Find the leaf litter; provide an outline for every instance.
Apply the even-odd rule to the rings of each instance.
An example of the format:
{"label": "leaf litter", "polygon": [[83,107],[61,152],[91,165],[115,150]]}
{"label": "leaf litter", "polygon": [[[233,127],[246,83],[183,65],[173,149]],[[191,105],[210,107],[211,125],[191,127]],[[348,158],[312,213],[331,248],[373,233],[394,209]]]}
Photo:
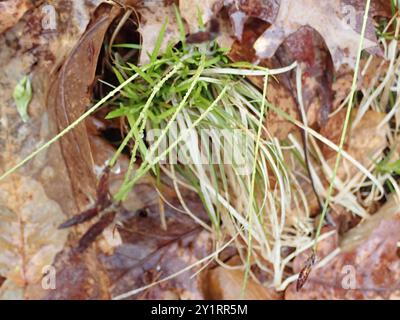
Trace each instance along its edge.
{"label": "leaf litter", "polygon": [[26,122],[29,120],[28,107],[30,102],[32,98],[32,89],[31,82],[28,76],[24,76],[17,85],[14,90],[14,92],[13,97],[18,111],[23,121]]}
{"label": "leaf litter", "polygon": [[[202,272],[196,279],[183,276],[174,277],[170,279],[168,277],[191,265],[195,265],[214,250],[212,245],[200,249],[192,250],[193,246],[197,248],[199,243],[213,242],[209,237],[213,235],[197,226],[196,222],[192,225],[196,235],[186,240],[185,229],[186,220],[189,227],[193,221],[179,213],[182,208],[177,211],[167,207],[161,210],[160,202],[156,190],[160,187],[150,179],[149,186],[145,187],[147,183],[138,185],[153,192],[144,192],[147,197],[158,199],[157,204],[150,205],[150,212],[148,205],[143,203],[143,199],[136,198],[131,203],[135,209],[128,210],[124,226],[117,228],[120,240],[113,244],[107,242],[106,232],[103,233],[105,239],[99,239],[97,245],[88,249],[82,256],[74,255],[70,248],[76,245],[78,240],[87,229],[82,226],[71,232],[66,246],[57,258],[55,264],[60,271],[63,287],[46,297],[65,298],[69,297],[82,298],[98,297],[107,298],[120,295],[135,288],[150,287],[142,291],[138,291],[133,298],[204,298],[204,289],[199,284],[199,279],[203,279]],[[273,26],[269,28],[267,24],[264,30],[260,29],[257,34],[252,35],[248,52],[244,52],[238,61],[246,60],[250,62],[256,62],[272,68],[278,66],[282,67],[293,61],[303,62],[303,72],[304,76],[303,91],[307,114],[307,120],[311,123],[309,131],[313,139],[318,138],[319,132],[335,143],[335,134],[332,135],[330,130],[326,128],[326,133],[322,132],[330,122],[336,128],[335,122],[336,117],[340,123],[340,113],[336,113],[332,88],[334,69],[330,69],[327,80],[320,79],[328,75],[320,70],[326,70],[327,64],[317,62],[326,60],[329,66],[329,56],[333,56],[332,60],[336,69],[344,62],[348,62],[350,69],[353,65],[354,51],[341,53],[342,47],[333,45],[327,37],[324,30],[320,30],[317,22],[308,17],[302,18],[296,16],[296,27],[286,28],[285,21],[281,19],[280,10],[286,8],[290,11],[290,4],[284,2],[272,1],[267,5],[269,10],[253,12],[250,8],[260,2],[256,1],[242,1],[235,7],[228,0],[225,4],[228,8],[222,8],[214,1],[206,1],[201,5],[208,5],[216,7],[216,11],[208,10],[205,18],[210,19],[221,10],[227,10],[233,32],[229,34],[230,41],[227,42],[234,46],[230,56],[240,55],[240,49],[235,52],[235,48],[240,48],[240,43],[248,41],[247,35],[254,18],[262,20]],[[385,117],[386,111],[373,106],[374,109],[378,109],[380,113],[378,118],[373,112],[365,113],[365,126],[374,130],[385,121],[385,131],[377,130],[376,147],[370,146],[367,142],[364,148],[361,144],[358,152],[356,148],[352,154],[353,148],[358,146],[357,142],[350,142],[346,144],[346,150],[351,154],[345,158],[349,163],[339,170],[340,182],[336,185],[339,192],[335,197],[333,202],[342,206],[354,214],[367,211],[372,214],[380,208],[378,204],[372,211],[367,209],[371,207],[371,203],[376,203],[376,198],[367,199],[369,194],[378,194],[374,182],[368,181],[367,177],[372,177],[371,174],[376,174],[374,167],[387,149],[392,147],[391,143],[387,144],[385,138],[389,135],[389,141],[393,132],[387,128],[389,123]],[[272,100],[276,99],[278,106],[283,103],[282,109],[289,111],[283,115],[274,109],[280,115],[276,119],[282,121],[287,127],[291,123],[291,129],[281,128],[277,131],[285,130],[281,138],[291,142],[293,151],[302,144],[301,138],[298,134],[298,124],[293,125],[293,120],[302,121],[297,109],[298,92],[296,93],[296,76],[294,72],[290,75],[283,75],[278,78],[283,85],[271,81],[273,90],[269,91]],[[79,165],[70,161],[63,159],[66,167],[58,171],[67,179],[73,179],[76,174],[75,183],[78,179],[80,170],[92,175],[90,168],[96,161],[98,151],[93,151],[93,141],[88,142],[91,147],[87,148],[87,140],[96,140],[102,150],[108,145],[100,138],[88,138],[84,127],[81,127],[81,135],[76,136],[77,145],[86,145],[82,150],[87,150],[80,154],[87,169],[83,168],[79,169]],[[69,217],[86,209],[93,203],[95,196],[96,177],[103,169],[98,169],[94,179],[86,188],[70,182],[72,186],[68,191],[70,195],[70,202],[78,201],[74,204],[61,203],[60,208]],[[318,193],[323,194],[326,187],[323,176],[329,181],[331,164],[324,159],[329,158],[329,154],[336,155],[326,148],[324,141],[320,146],[312,140],[311,158],[312,168],[320,176],[322,181],[318,185],[319,189]],[[277,50],[274,56],[269,59],[260,59],[259,50],[254,50],[254,45],[263,41],[263,33],[281,28],[283,24],[285,32],[290,31],[282,40],[283,45],[276,45]],[[60,123],[58,130],[72,122],[78,114],[84,111],[90,100],[90,96],[83,90],[81,94],[83,103],[76,105],[75,114],[68,122]],[[388,16],[388,7],[387,2],[373,1],[371,18],[376,15],[383,16]],[[151,249],[146,249],[145,243],[140,247],[142,234],[141,230],[145,230],[149,228],[161,228],[156,232],[162,236],[144,238],[143,242],[150,243]],[[312,285],[313,272],[311,272],[309,281],[305,282],[304,288],[298,293],[292,293],[290,285],[285,298],[299,297],[303,293],[308,293],[308,286]],[[299,266],[304,265],[299,256],[295,259],[293,273],[289,271],[287,281],[280,285],[280,290],[284,289],[291,280],[293,274],[300,271]],[[367,31],[366,42],[370,48],[375,48],[378,42],[371,32],[371,28]],[[100,32],[99,44],[94,45],[90,44],[86,48],[97,58],[102,37]],[[7,292],[13,277],[1,274],[5,280],[0,289]],[[72,281],[74,272],[77,278],[85,279],[80,286],[72,287],[67,283]],[[349,34],[354,36],[354,43],[358,43],[359,35],[359,21],[356,19],[356,27]],[[309,43],[310,50],[306,54],[296,47],[296,43]],[[365,133],[360,129],[349,132],[352,137],[348,140],[352,141],[354,136],[362,138]],[[396,188],[389,176],[375,176],[380,182],[390,181],[392,187]],[[183,262],[175,264],[167,258],[175,252],[179,252],[177,260]],[[94,77],[92,72],[89,77],[82,81],[87,82],[87,87],[90,92]],[[357,11],[362,13],[363,8],[358,1],[349,1]],[[176,194],[171,190],[167,192],[175,199],[175,206],[179,208],[182,199],[176,199]],[[196,208],[195,212],[202,212],[200,201],[194,196],[193,200]],[[141,27],[143,38],[145,35],[144,28],[152,22],[144,19]],[[345,194],[345,190],[350,190],[354,197],[350,199],[340,197]],[[338,260],[337,251],[333,241],[331,250],[336,256],[332,261]],[[163,279],[169,279],[152,288],[148,285]],[[277,99],[275,95],[278,90],[288,99]],[[37,115],[35,108],[35,96],[32,107],[33,120]],[[119,254],[119,249],[127,253],[125,262],[121,262],[123,254]],[[103,168],[107,158],[94,167]],[[58,247],[49,255],[51,260],[55,253],[62,248]],[[143,216],[145,221],[150,216],[151,222],[142,222],[138,217]],[[168,246],[161,245],[165,237],[169,239]],[[125,166],[118,162],[118,168],[129,167],[125,158]],[[8,220],[11,214],[8,207],[5,208],[6,215]],[[315,29],[302,28],[304,22]],[[268,118],[271,128],[277,123]],[[61,149],[66,154],[68,149],[61,144]],[[176,234],[173,228],[169,222],[177,225]],[[82,44],[80,50],[85,51],[85,39]],[[90,61],[89,65],[94,68],[96,61]],[[339,8],[335,1],[330,8]],[[295,249],[302,250],[297,244],[292,244]],[[151,42],[144,45],[142,53],[146,47],[151,46]],[[198,15],[196,11],[196,19],[191,19],[191,23],[198,20]],[[315,294],[319,290],[315,288],[310,292]],[[157,28],[161,28],[160,21],[156,22]],[[289,121],[288,115],[293,114],[292,121]],[[119,173],[120,183],[124,173]],[[288,258],[292,259],[296,256],[288,254]],[[388,252],[388,248],[384,247],[382,252]],[[239,245],[239,256],[243,247]],[[369,267],[370,263],[366,262],[363,266]],[[287,37],[293,33],[293,40]],[[79,156],[75,151],[71,151],[73,155]],[[293,160],[294,154],[290,154],[289,158]],[[270,283],[271,279],[267,277],[266,283]],[[371,150],[364,153],[365,147]],[[165,218],[167,222],[167,228],[165,231]],[[297,5],[307,4],[300,1]],[[137,11],[141,14],[142,9],[138,8]],[[364,123],[358,127],[364,129]],[[318,148],[322,148],[323,152],[318,152]],[[11,167],[7,161],[5,167]],[[74,52],[73,57],[80,56]],[[61,117],[56,115],[57,122]],[[370,121],[377,119],[376,124]],[[319,85],[319,89],[315,87],[315,83]],[[9,292],[17,292],[9,288]],[[328,58],[320,59],[321,55]],[[327,44],[321,46],[315,43]],[[273,50],[268,45],[267,50]],[[252,81],[257,82],[257,76]],[[354,168],[357,168],[352,178]],[[373,216],[379,217],[379,212]],[[363,168],[362,174],[358,169]],[[136,257],[143,257],[142,261]],[[206,214],[203,220],[207,221]],[[393,297],[388,294],[384,297]],[[372,25],[371,19],[368,26]],[[329,114],[334,110],[334,115]],[[254,261],[257,266],[259,261]],[[211,265],[211,270],[216,267]],[[355,295],[360,298],[365,296]],[[185,12],[181,15],[185,18]],[[321,256],[327,256],[323,252]],[[154,239],[155,245],[151,244]],[[191,196],[185,195],[184,198],[189,197]],[[373,226],[372,230],[378,228]],[[25,155],[30,152],[25,151]],[[144,179],[148,181],[146,175]],[[112,155],[112,149],[109,150]],[[208,239],[203,241],[199,239]],[[280,4],[281,8],[277,9]],[[318,31],[319,35],[314,32]],[[328,108],[324,107],[328,104]],[[189,243],[189,247],[185,244]],[[152,238],[159,238],[158,240]]]}

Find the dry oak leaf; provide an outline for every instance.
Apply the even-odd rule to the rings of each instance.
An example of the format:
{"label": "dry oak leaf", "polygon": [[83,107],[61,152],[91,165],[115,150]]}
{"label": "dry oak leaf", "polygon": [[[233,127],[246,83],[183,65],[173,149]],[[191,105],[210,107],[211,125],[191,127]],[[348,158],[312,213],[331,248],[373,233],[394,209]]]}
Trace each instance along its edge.
{"label": "dry oak leaf", "polygon": [[[318,0],[304,0],[298,1],[282,0],[280,6],[278,15],[275,21],[256,42],[254,46],[258,56],[261,58],[269,58],[273,56],[278,48],[286,38],[297,31],[302,27],[307,25],[315,29],[324,39],[329,49],[336,69],[338,69],[343,63],[354,67],[358,50],[360,39],[360,33],[355,30],[359,25],[360,12],[355,8],[349,10],[350,6],[343,5],[341,0],[322,1]],[[363,49],[373,48],[377,46],[374,36],[370,34],[374,28],[368,28],[367,34],[363,44]],[[354,13],[354,17],[350,15]]]}

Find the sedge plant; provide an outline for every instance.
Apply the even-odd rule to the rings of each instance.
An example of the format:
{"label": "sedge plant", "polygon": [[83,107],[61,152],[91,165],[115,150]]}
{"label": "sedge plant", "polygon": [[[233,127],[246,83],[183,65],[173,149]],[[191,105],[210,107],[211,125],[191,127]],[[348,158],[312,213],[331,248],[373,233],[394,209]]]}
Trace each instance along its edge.
{"label": "sedge plant", "polygon": [[[254,66],[248,63],[231,63],[226,55],[226,51],[213,41],[196,44],[187,44],[181,21],[177,12],[181,35],[179,44],[169,43],[162,53],[160,49],[168,21],[164,23],[154,49],[149,55],[149,62],[141,66],[121,61],[112,69],[121,84],[136,74],[137,78],[122,89],[107,119],[123,118],[128,128],[124,139],[110,162],[111,167],[125,149],[129,147],[131,159],[124,181],[115,196],[115,201],[123,201],[138,181],[145,175],[150,173],[174,187],[186,213],[216,235],[216,244],[223,239],[235,237],[235,242],[244,263],[245,275],[244,288],[247,278],[251,276],[250,265],[256,264],[271,274],[275,287],[279,287],[285,277],[285,266],[288,261],[282,259],[282,247],[303,247],[310,245],[312,228],[305,197],[287,166],[283,157],[285,147],[283,143],[271,135],[265,125],[271,106],[266,98],[268,83],[275,75],[293,70],[297,64],[275,70]],[[209,223],[199,219],[186,204],[182,193],[183,189],[192,190],[198,194],[209,217]],[[247,76],[263,76],[264,84],[262,92],[247,80]]]}

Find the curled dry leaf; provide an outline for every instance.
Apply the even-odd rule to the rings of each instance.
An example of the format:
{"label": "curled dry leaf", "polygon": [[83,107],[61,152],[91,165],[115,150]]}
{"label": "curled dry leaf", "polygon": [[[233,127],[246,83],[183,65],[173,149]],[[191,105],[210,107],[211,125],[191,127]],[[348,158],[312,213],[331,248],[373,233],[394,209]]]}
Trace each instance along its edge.
{"label": "curled dry leaf", "polygon": [[[312,127],[316,125],[324,126],[332,109],[333,96],[332,85],[334,72],[331,57],[323,39],[315,30],[308,26],[305,26],[289,36],[285,40],[277,51],[275,56],[281,67],[289,65],[295,61],[299,63],[302,70],[301,86],[302,92],[302,97],[307,117],[307,124]],[[284,82],[294,97],[298,100],[297,93],[297,87],[295,70],[289,75],[289,79]]]}
{"label": "curled dry leaf", "polygon": [[[323,126],[332,108],[333,97],[332,84],[334,71],[328,50],[321,36],[314,30],[308,27],[304,27],[286,39],[276,53],[274,58],[258,61],[261,65],[273,68],[287,66],[297,60],[302,68],[302,94],[307,116],[307,122],[309,126]],[[292,72],[278,77],[279,82],[270,78],[267,94],[269,101],[287,113],[293,118],[300,120],[300,111],[297,102],[297,94],[296,73]],[[253,45],[262,32],[265,26],[258,21],[247,24],[243,32],[242,42],[236,41],[233,45],[229,55],[233,61],[244,61],[257,62],[257,57]],[[285,120],[271,110],[267,119],[267,126],[271,134],[281,139],[286,139],[289,133],[297,130],[296,126]],[[261,89],[263,85],[263,79],[259,77],[250,77],[250,80]]]}
{"label": "curled dry leaf", "polygon": [[[52,107],[51,109],[54,113],[53,117],[57,123],[59,132],[61,131],[81,116],[90,104],[92,92],[92,86],[95,76],[98,58],[105,34],[108,28],[119,12],[119,9],[105,5],[99,7],[96,11],[93,21],[85,33],[71,53],[63,65],[49,93],[47,104]],[[87,136],[85,123],[82,122],[60,140],[63,157],[67,167],[74,195],[80,210],[84,210],[86,205],[94,200],[96,184],[96,178],[93,169],[93,164],[89,141]],[[85,66],[84,71],[81,66]]]}
{"label": "curled dry leaf", "polygon": [[[319,256],[323,258],[339,245],[340,252],[323,267],[314,269],[303,289],[297,293],[294,285],[290,285],[285,294],[285,299],[400,299],[400,258],[398,254],[398,244],[400,240],[400,214],[397,199],[393,198],[370,218],[344,235],[339,244],[332,236],[329,244],[320,247]],[[294,263],[294,271],[298,273],[304,261],[305,256],[299,256]]]}

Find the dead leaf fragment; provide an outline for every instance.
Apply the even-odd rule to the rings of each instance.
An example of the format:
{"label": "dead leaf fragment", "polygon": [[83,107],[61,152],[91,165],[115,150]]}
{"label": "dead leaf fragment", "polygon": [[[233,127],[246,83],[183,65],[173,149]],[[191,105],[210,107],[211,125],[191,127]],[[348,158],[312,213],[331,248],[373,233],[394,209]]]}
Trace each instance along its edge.
{"label": "dead leaf fragment", "polygon": [[[197,225],[193,219],[175,210],[165,203],[164,212],[167,228],[163,230],[160,214],[159,203],[148,203],[145,208],[130,213],[124,220],[124,226],[118,230],[123,243],[115,249],[113,255],[103,255],[101,258],[112,283],[111,292],[114,297],[132,290],[141,288],[168,277],[194,264],[199,260],[210,254],[212,235]],[[132,295],[130,299],[163,299],[170,298],[172,293],[178,299],[204,299],[202,287],[203,273],[193,277],[191,276],[203,266],[200,264],[195,267],[168,280]],[[204,219],[204,210],[198,199],[187,195],[185,199],[193,211]],[[150,186],[142,184],[135,188],[136,197],[150,192],[154,194]],[[181,208],[178,198],[168,196],[168,200],[175,208]]]}
{"label": "dead leaf fragment", "polygon": [[[50,110],[54,112],[54,119],[58,125],[58,130],[61,131],[77,119],[84,113],[91,102],[92,86],[95,76],[98,58],[105,34],[108,28],[120,10],[118,9],[113,10],[111,6],[105,5],[99,7],[96,11],[96,16],[86,32],[68,57],[60,71],[49,93],[47,105],[51,106]],[[63,158],[65,160],[71,181],[71,185],[80,211],[83,211],[88,204],[94,199],[96,183],[96,178],[93,169],[93,163],[89,141],[87,136],[85,123],[82,122],[60,140]],[[85,65],[85,69],[81,68]]]}
{"label": "dead leaf fragment", "polygon": [[[370,167],[374,162],[378,154],[379,156],[387,146],[387,136],[390,130],[388,124],[379,127],[386,114],[374,111],[368,111],[357,125],[349,131],[348,137],[346,142],[345,149],[349,154],[366,168]],[[346,110],[342,110],[330,119],[325,127],[321,129],[321,134],[328,138],[338,146],[342,131]],[[340,179],[344,180],[352,178],[359,170],[343,158],[337,174]],[[327,146],[323,144],[322,151],[324,156],[328,161],[329,164],[333,169],[336,156],[336,152],[331,149]],[[355,114],[353,111],[353,120]]]}
{"label": "dead leaf fragment", "polygon": [[310,273],[311,273],[312,269],[314,266],[316,261],[316,257],[314,251],[308,259],[307,259],[303,268],[300,272],[296,283],[296,291],[300,291],[303,287],[307,281]]}
{"label": "dead leaf fragment", "polygon": [[[6,278],[5,287],[0,287],[0,299],[10,297],[21,299],[41,296],[35,286],[41,282],[43,275],[43,268],[52,264],[54,256],[62,250],[68,233],[58,231],[57,226],[64,218],[61,208],[56,202],[48,198],[41,184],[32,178],[19,176],[0,184],[0,232],[0,275]],[[14,288],[13,294],[6,288]]]}
{"label": "dead leaf fragment", "polygon": [[[237,269],[229,269],[220,266],[209,271],[208,280],[205,284],[206,290],[208,292],[207,299],[220,300],[237,300],[241,298],[242,290],[243,288],[244,274],[243,270]],[[248,281],[246,290],[243,299],[246,300],[277,300],[281,299],[281,295],[272,288],[267,288],[261,284],[250,278]]]}
{"label": "dead leaf fragment", "polygon": [[[398,254],[398,246],[400,239],[400,214],[397,199],[393,198],[372,217],[347,233],[340,242],[340,253],[324,266],[316,269],[311,273],[309,279],[301,291],[297,293],[294,285],[290,285],[285,294],[285,299],[400,299],[400,258]],[[335,241],[331,241],[331,245],[320,248],[319,256],[324,257],[335,248]],[[294,263],[295,272],[299,271],[304,257],[299,256]]]}
{"label": "dead leaf fragment", "polygon": [[[254,46],[259,57],[264,58],[271,58],[275,53],[278,48],[286,38],[297,31],[304,26],[309,26],[316,30],[324,39],[329,49],[336,69],[338,69],[343,64],[347,64],[351,67],[354,67],[358,50],[360,35],[356,30],[357,25],[352,26],[352,22],[346,17],[340,0],[323,1],[315,0],[303,0],[299,1],[281,0],[279,11],[278,15],[270,28],[266,30],[262,36],[257,40]],[[373,48],[378,44],[370,38],[374,38],[373,34],[367,34],[362,48]],[[357,22],[356,15],[353,20]],[[354,14],[360,14],[356,10]],[[370,33],[373,29],[369,28]]]}

